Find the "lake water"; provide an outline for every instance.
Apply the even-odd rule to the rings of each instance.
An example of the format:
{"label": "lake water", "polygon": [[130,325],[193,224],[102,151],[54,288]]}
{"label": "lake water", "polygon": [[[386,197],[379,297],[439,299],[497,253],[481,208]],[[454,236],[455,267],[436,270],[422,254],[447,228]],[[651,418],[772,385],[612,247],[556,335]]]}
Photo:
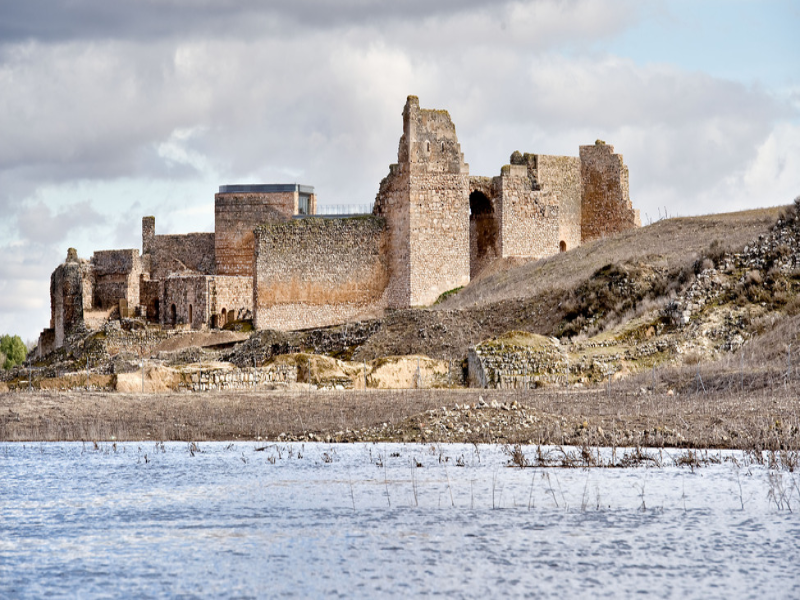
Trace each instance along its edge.
{"label": "lake water", "polygon": [[734,453],[712,454],[722,462],[697,469],[673,466],[604,469],[508,468],[509,457],[499,446],[372,444],[370,445],[231,443],[144,443],[94,444],[68,443],[0,443],[0,598],[118,598],[409,597],[413,596],[571,598],[800,598],[800,474],[770,470]]}

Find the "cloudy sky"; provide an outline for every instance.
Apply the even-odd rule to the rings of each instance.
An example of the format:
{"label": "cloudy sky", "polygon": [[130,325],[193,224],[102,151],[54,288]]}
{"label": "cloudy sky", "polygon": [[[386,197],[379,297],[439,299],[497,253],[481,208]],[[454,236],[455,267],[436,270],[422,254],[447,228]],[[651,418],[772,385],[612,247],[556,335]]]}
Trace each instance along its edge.
{"label": "cloudy sky", "polygon": [[49,275],[73,245],[87,259],[95,249],[140,247],[141,216],[155,214],[158,233],[213,230],[213,195],[220,184],[255,182],[298,182],[315,186],[321,204],[369,204],[396,155],[405,96],[417,94],[423,107],[449,109],[472,174],[496,175],[512,151],[577,155],[578,146],[603,138],[623,154],[630,169],[631,197],[645,221],[664,215],[691,215],[790,203],[800,192],[800,7],[797,1],[597,0],[240,0],[0,0],[0,330],[33,340],[49,321]]}

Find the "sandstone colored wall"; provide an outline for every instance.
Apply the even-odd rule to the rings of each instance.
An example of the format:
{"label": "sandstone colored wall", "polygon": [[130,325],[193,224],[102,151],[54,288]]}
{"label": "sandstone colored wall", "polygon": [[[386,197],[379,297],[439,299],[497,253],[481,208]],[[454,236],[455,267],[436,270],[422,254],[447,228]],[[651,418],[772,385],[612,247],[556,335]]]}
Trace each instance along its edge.
{"label": "sandstone colored wall", "polygon": [[389,175],[382,181],[375,205],[374,214],[386,217],[390,234],[390,282],[387,296],[390,308],[432,304],[442,292],[468,284],[470,268],[469,211],[469,171],[460,149],[454,125],[447,111],[420,109],[418,98],[409,95],[403,114],[404,131],[399,143],[397,164],[391,166]]}
{"label": "sandstone colored wall", "polygon": [[245,276],[253,277],[253,260],[255,245],[253,230],[260,225],[269,222],[281,222],[291,218],[297,212],[298,192],[273,192],[271,193],[219,193],[215,195],[215,241],[216,273],[220,275]]}
{"label": "sandstone colored wall", "polygon": [[495,183],[498,195],[497,203],[501,221],[500,236],[501,252],[503,257],[521,256],[539,258],[557,253],[560,229],[558,199],[555,193],[550,191],[535,191],[526,165],[505,165]]}
{"label": "sandstone colored wall", "polygon": [[260,226],[255,232],[254,324],[257,328],[287,330],[324,326],[371,315],[385,307],[385,291],[389,277],[386,242],[386,224],[384,219],[370,216],[335,219],[308,218]]}
{"label": "sandstone colored wall", "polygon": [[599,140],[593,145],[580,147],[582,191],[582,208],[581,235],[584,242],[615,234],[640,225],[639,211],[633,209],[629,196],[628,177],[628,168],[624,165],[622,155],[614,154],[614,147]]}
{"label": "sandstone colored wall", "polygon": [[209,291],[211,295],[210,302],[210,310],[213,322],[216,316],[216,326],[221,327],[228,323],[238,320],[253,319],[253,278],[232,276],[215,276],[211,279]]}
{"label": "sandstone colored wall", "polygon": [[120,300],[125,300],[130,308],[140,304],[140,277],[142,273],[142,267],[138,249],[126,249],[124,250],[115,250],[95,251],[91,262],[94,273],[94,289],[93,308],[107,309],[118,305]]}
{"label": "sandstone colored wall", "polygon": [[470,279],[474,279],[485,268],[495,260],[502,256],[500,231],[501,223],[497,197],[498,193],[493,184],[493,179],[486,177],[470,177],[470,229],[469,233],[470,245]]}
{"label": "sandstone colored wall", "polygon": [[580,246],[581,238],[582,202],[581,169],[581,162],[578,157],[543,155],[534,155],[533,160],[529,161],[529,170],[532,176],[542,190],[554,192],[557,199],[559,211],[559,243],[563,241],[567,251]]}

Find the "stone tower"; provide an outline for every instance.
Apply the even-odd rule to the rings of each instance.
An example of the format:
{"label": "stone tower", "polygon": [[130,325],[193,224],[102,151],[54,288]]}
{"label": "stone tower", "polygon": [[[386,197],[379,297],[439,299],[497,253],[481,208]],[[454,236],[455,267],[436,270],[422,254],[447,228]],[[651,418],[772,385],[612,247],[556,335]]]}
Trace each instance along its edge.
{"label": "stone tower", "polygon": [[470,240],[469,169],[463,158],[454,125],[447,111],[420,109],[418,97],[409,95],[403,113],[403,134],[400,140],[397,164],[390,165],[390,172],[381,183],[375,204],[374,214],[386,217],[390,238],[390,273],[387,300],[389,307],[396,308],[432,304],[441,293],[468,283],[470,276]]}

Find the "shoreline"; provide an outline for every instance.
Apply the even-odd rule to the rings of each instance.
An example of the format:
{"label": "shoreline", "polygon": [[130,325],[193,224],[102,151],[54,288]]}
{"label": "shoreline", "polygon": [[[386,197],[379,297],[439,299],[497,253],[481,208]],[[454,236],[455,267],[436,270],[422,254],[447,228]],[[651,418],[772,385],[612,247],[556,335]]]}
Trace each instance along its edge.
{"label": "shoreline", "polygon": [[732,393],[685,394],[609,392],[599,389],[572,391],[534,390],[515,391],[491,390],[284,391],[139,394],[85,391],[51,392],[12,392],[0,394],[0,441],[265,441],[478,443],[628,447],[669,447],[693,449],[800,450],[800,394],[793,387]]}

